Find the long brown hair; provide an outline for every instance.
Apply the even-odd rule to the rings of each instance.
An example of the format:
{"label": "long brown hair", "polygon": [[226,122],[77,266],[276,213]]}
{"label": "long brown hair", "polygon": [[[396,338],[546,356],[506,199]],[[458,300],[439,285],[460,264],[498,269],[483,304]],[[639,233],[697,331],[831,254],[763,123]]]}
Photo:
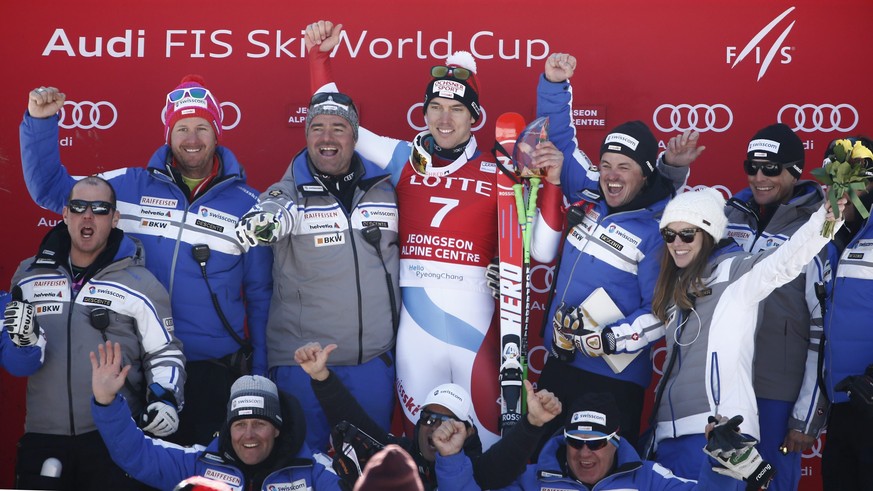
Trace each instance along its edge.
{"label": "long brown hair", "polygon": [[716,244],[712,236],[701,229],[701,249],[689,265],[684,268],[678,268],[670,253],[666,244],[662,251],[660,261],[660,271],[654,290],[652,306],[653,314],[663,322],[667,322],[667,310],[671,303],[684,310],[690,310],[693,306],[687,292],[691,291],[699,293],[703,288],[702,276]]}

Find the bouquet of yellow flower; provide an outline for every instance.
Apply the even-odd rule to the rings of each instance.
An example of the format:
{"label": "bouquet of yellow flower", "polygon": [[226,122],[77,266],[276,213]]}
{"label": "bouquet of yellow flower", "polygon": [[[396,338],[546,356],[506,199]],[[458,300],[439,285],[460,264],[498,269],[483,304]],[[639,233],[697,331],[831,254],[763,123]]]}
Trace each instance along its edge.
{"label": "bouquet of yellow flower", "polygon": [[[868,172],[865,163],[865,159],[873,159],[873,152],[857,140],[854,145],[848,138],[835,141],[833,157],[824,167],[814,169],[810,172],[818,181],[827,186],[827,197],[836,219],[840,218],[837,200],[846,194],[862,218],[868,218],[869,212],[861,202],[858,196],[858,191],[864,191],[868,180],[872,177]],[[821,236],[833,239],[834,235],[834,222],[829,221],[824,224]]]}

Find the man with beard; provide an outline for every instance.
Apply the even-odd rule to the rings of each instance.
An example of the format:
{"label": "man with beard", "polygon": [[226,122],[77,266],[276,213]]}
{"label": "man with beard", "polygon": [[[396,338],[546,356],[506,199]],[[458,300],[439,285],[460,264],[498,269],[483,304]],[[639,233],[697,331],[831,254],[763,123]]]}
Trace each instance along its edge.
{"label": "man with beard", "polygon": [[[265,329],[271,289],[271,251],[264,247],[245,255],[237,243],[232,224],[255,203],[256,192],[246,184],[246,176],[234,153],[218,144],[222,129],[221,105],[198,75],[188,75],[166,97],[164,107],[164,141],[145,167],[129,167],[100,174],[112,184],[118,196],[119,228],[142,242],[148,268],[170,293],[177,335],[183,343],[187,364],[189,402],[181,416],[181,424],[158,422],[167,429],[157,436],[165,437],[179,430],[173,439],[180,444],[208,443],[223,421],[229,387],[242,371],[266,372]],[[59,112],[64,106],[66,95],[53,87],[40,87],[29,92],[28,108],[20,127],[22,163],[26,185],[36,204],[59,213],[76,180],[61,163],[58,140]],[[245,340],[245,324],[251,336]]]}
{"label": "man with beard", "polygon": [[307,423],[307,444],[316,451],[327,451],[330,427],[311,389],[308,376],[294,360],[295,350],[311,341],[342,344],[332,361],[333,370],[381,428],[388,430],[393,407],[394,363],[392,351],[397,321],[399,295],[397,277],[399,251],[397,245],[398,216],[395,191],[386,172],[357,153],[358,112],[350,96],[337,92],[315,93],[308,109],[305,128],[307,147],[296,156],[280,181],[272,185],[260,196],[256,205],[238,222],[237,231],[239,243],[245,248],[268,244],[273,250],[274,290],[267,330],[270,376],[282,390],[297,395],[303,404]]}

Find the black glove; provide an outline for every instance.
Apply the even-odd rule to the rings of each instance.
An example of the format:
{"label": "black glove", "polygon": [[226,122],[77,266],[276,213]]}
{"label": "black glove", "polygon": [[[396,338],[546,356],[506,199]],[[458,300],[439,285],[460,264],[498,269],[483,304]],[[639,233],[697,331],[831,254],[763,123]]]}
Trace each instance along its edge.
{"label": "black glove", "polygon": [[859,410],[861,414],[869,418],[873,419],[873,365],[869,365],[864,374],[845,378],[833,388],[837,391],[846,391],[850,401],[855,408]]}
{"label": "black glove", "polygon": [[342,421],[332,429],[330,439],[335,453],[332,466],[337,475],[352,488],[370,458],[383,448],[383,444],[347,421]]}

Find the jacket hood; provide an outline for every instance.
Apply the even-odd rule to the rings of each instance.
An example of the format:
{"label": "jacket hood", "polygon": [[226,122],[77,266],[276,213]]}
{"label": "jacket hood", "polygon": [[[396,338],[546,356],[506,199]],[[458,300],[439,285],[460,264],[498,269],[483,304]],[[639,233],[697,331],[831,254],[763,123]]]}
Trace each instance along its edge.
{"label": "jacket hood", "polygon": [[[225,147],[217,145],[215,150],[221,162],[220,173],[218,179],[224,179],[229,177],[233,177],[245,182],[246,178],[244,168],[232,151]],[[149,160],[147,167],[149,171],[158,172],[164,174],[168,174],[168,163],[172,161],[172,152],[170,146],[165,144],[156,150]]]}
{"label": "jacket hood", "polygon": [[614,213],[651,208],[655,208],[661,212],[666,205],[665,200],[675,196],[674,184],[666,178],[659,171],[655,171],[647,180],[644,186],[637,195],[631,201],[624,205],[614,208],[609,208],[610,214]]}
{"label": "jacket hood", "polygon": [[[548,441],[541,451],[536,471],[541,475],[544,473],[561,475],[565,478],[578,482],[570,473],[567,463],[566,450],[563,433],[558,433]],[[615,456],[616,460],[611,471],[604,479],[612,475],[635,470],[642,466],[641,458],[632,445],[622,438]]]}
{"label": "jacket hood", "polygon": [[[49,267],[54,268],[67,266],[71,245],[71,240],[66,223],[61,221],[45,235],[41,242],[37,253],[29,268],[42,267]],[[125,258],[130,257],[137,263],[144,262],[144,252],[140,242],[124,234],[121,229],[113,228],[110,232],[105,250],[88,267],[86,276],[89,277],[107,265]]]}

